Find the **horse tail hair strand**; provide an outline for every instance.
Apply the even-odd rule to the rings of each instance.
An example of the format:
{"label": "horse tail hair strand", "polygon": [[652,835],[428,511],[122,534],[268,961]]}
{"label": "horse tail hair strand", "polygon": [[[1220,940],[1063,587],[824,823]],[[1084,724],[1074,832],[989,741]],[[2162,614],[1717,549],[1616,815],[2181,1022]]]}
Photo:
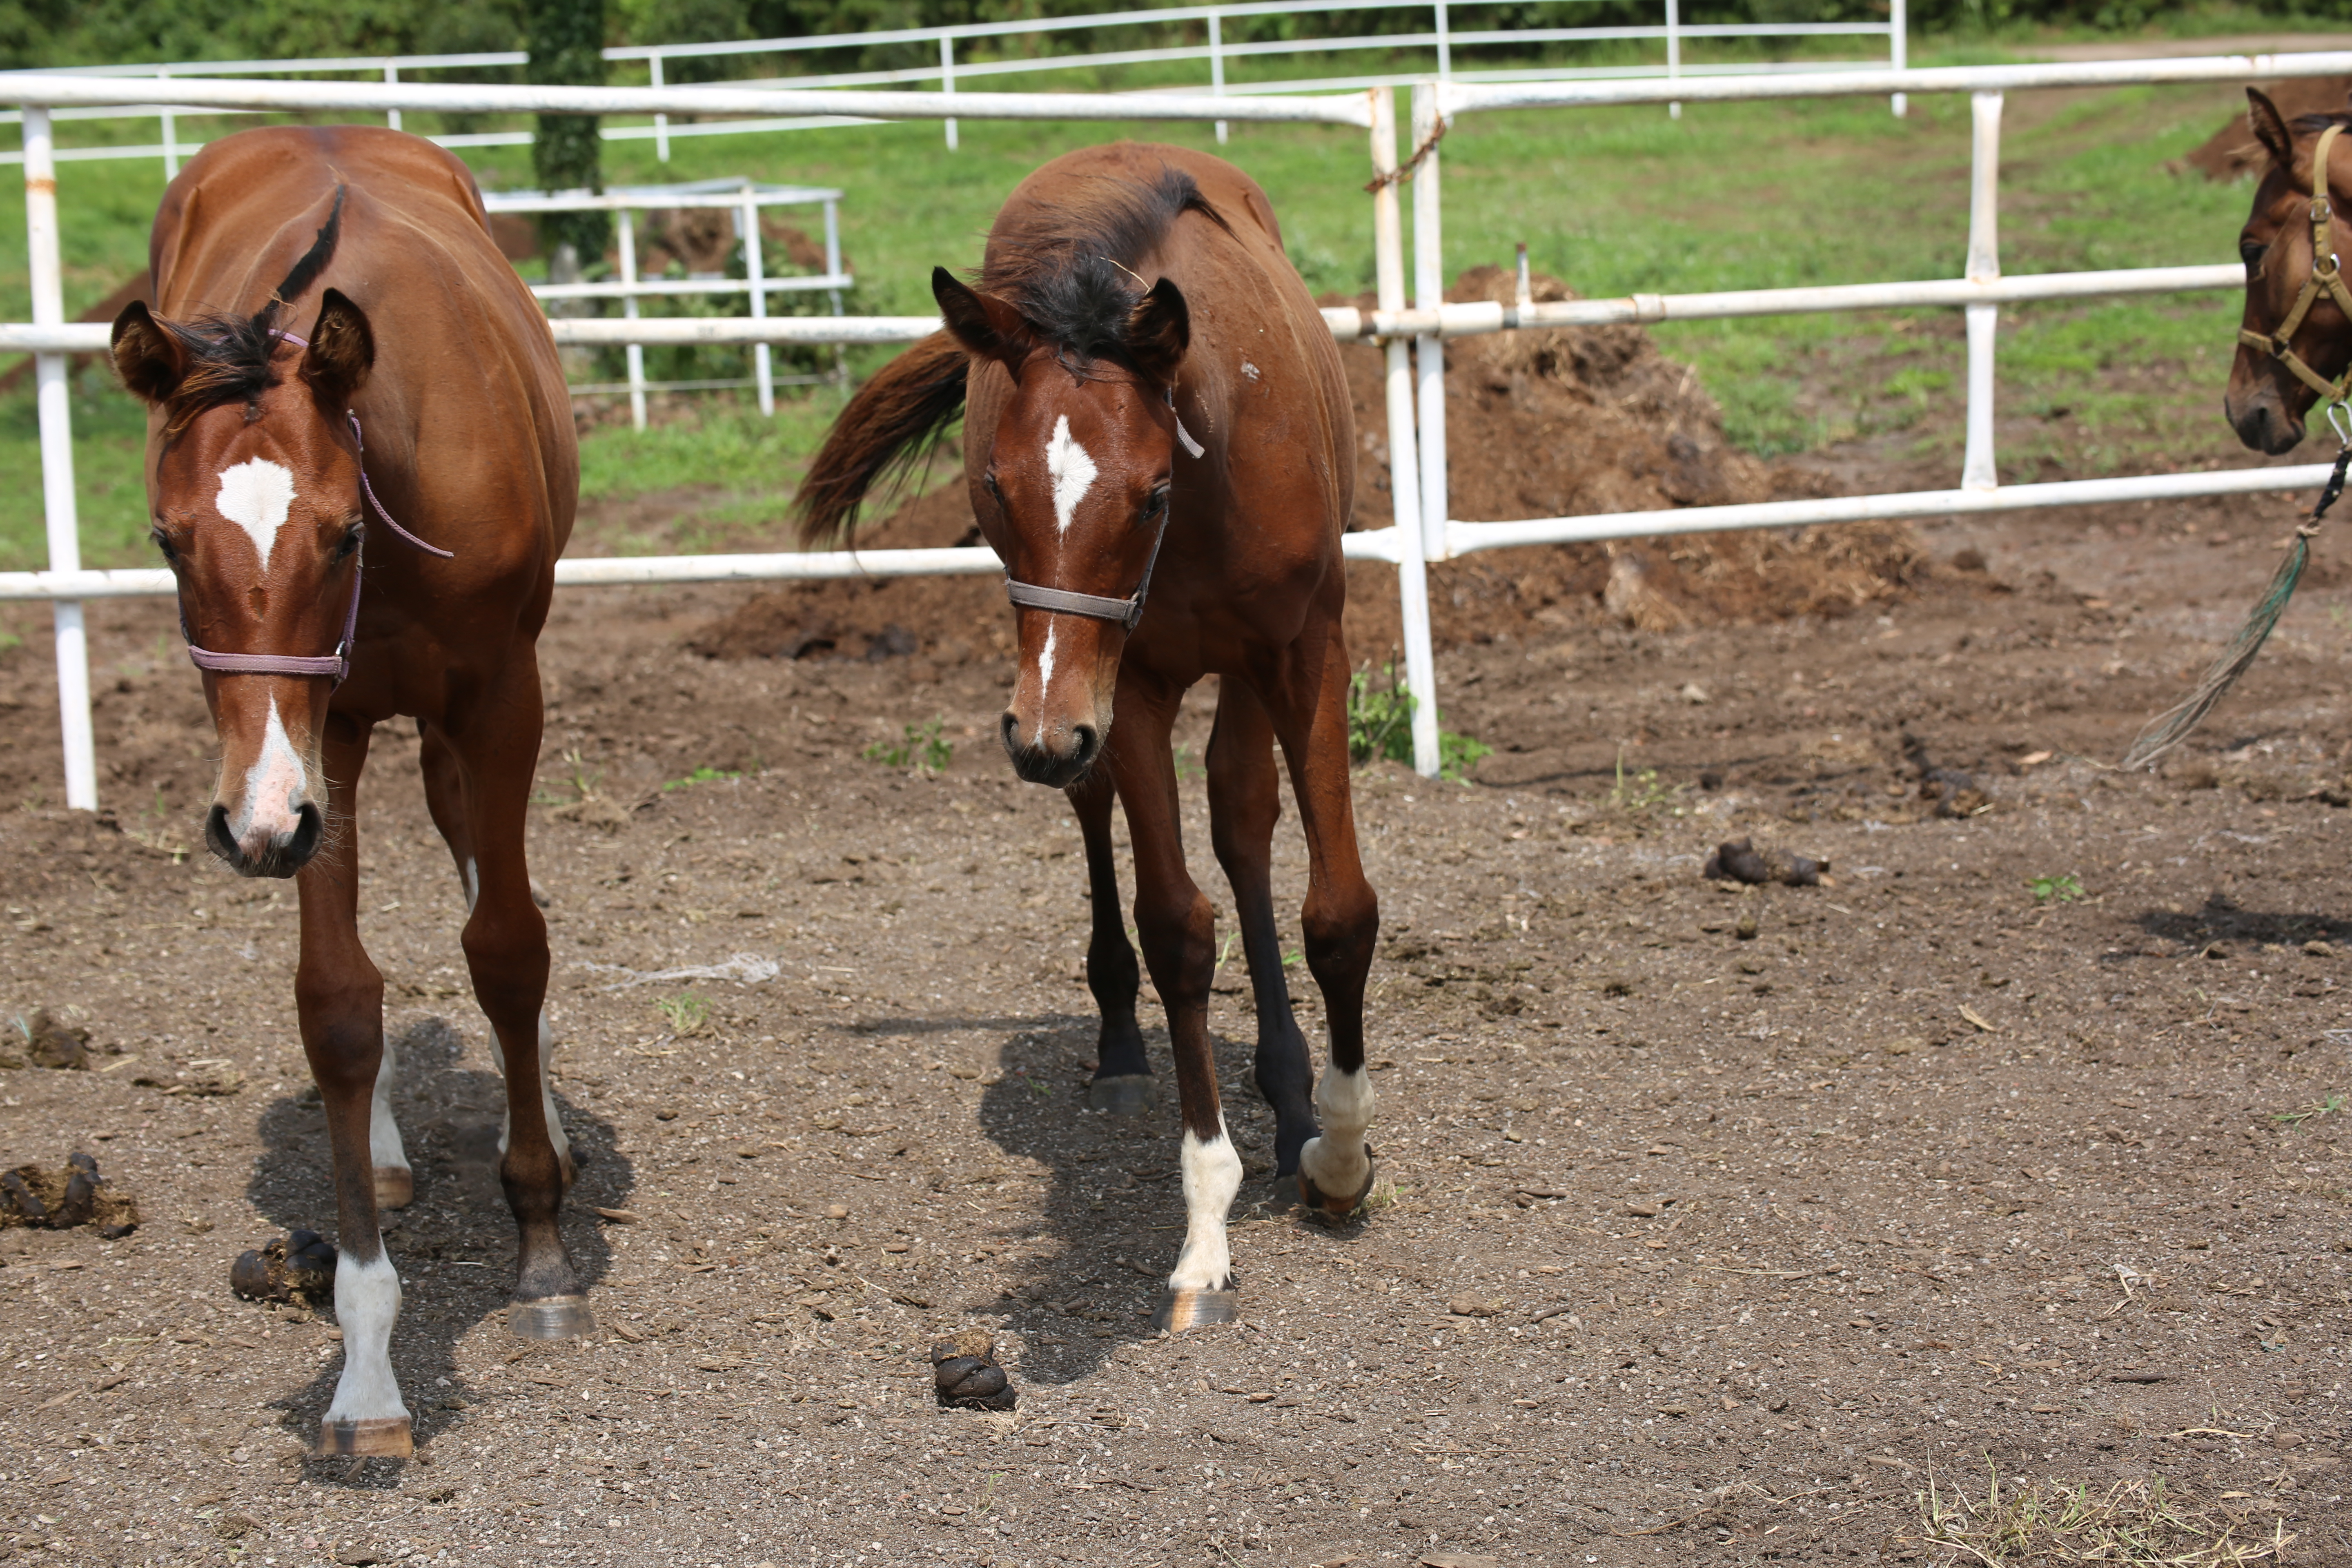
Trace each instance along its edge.
{"label": "horse tail hair strand", "polygon": [[792,505],[801,542],[813,545],[842,541],[853,531],[863,503],[878,486],[895,492],[943,440],[965,404],[969,361],[966,350],[943,330],[918,342],[886,365],[854,395],[839,416],[799,489]]}
{"label": "horse tail hair strand", "polygon": [[2118,767],[2126,771],[2147,767],[2180,742],[2208,715],[2253,662],[2285,608],[2308,562],[2309,531],[2298,531],[2263,596],[2230,644],[2188,696],[2147,724]]}

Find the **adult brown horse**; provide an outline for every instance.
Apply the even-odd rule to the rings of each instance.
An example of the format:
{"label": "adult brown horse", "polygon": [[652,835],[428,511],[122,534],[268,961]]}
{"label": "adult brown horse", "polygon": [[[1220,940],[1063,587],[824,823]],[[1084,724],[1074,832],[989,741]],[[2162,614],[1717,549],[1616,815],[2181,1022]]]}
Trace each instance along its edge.
{"label": "adult brown horse", "polygon": [[2244,446],[2273,455],[2289,451],[2304,440],[2306,416],[2315,403],[2341,401],[2352,382],[2352,298],[2338,261],[2338,251],[2352,251],[2352,230],[2338,214],[2333,175],[2342,169],[2352,191],[2352,149],[2341,136],[2352,115],[2306,115],[2290,125],[2267,96],[2249,88],[2249,122],[2270,158],[2238,245],[2248,276],[2244,313],[2225,399],[2225,414]]}
{"label": "adult brown horse", "polygon": [[[1114,799],[1124,805],[1136,853],[1136,927],[1168,1017],[1181,1109],[1187,1236],[1159,1313],[1168,1327],[1230,1319],[1235,1305],[1225,1218],[1243,1171],[1224,1129],[1206,1014],[1216,953],[1212,907],[1185,870],[1169,733],[1184,691],[1210,672],[1221,678],[1207,766],[1214,849],[1234,888],[1258,1010],[1257,1085],[1276,1110],[1277,1181],[1295,1173],[1306,1201],[1344,1215],[1370,1190],[1371,1088],[1364,1067],[1361,1005],[1379,917],[1358,856],[1349,791],[1341,537],[1355,482],[1350,405],[1333,340],[1286,253],[1270,204],[1254,181],[1221,160],[1174,147],[1119,144],[1062,156],[1022,182],[993,224],[977,290],[936,269],[931,282],[947,326],[889,363],[844,409],[797,501],[806,539],[845,532],[875,481],[963,413],[964,476],[978,522],[1007,569],[1020,654],[1001,738],[1020,776],[1068,793],[1086,844],[1094,911],[1087,975],[1103,1018],[1092,1101],[1104,1109],[1140,1110],[1151,1080],[1135,1016],[1139,974],[1120,919],[1108,818]],[[1280,809],[1272,742],[1281,740],[1310,852],[1304,952],[1328,1004],[1331,1064],[1318,1084],[1289,1004],[1270,893],[1271,835]]]}
{"label": "adult brown horse", "polygon": [[238,875],[296,878],[301,915],[296,998],[303,1045],[322,1097],[333,1155],[341,1256],[334,1284],[345,1362],[320,1432],[322,1450],[363,1456],[409,1453],[412,1429],[387,1353],[401,1284],[380,1236],[378,1207],[408,1202],[412,1179],[389,1109],[382,978],[358,938],[357,790],[374,724],[400,714],[417,718],[428,806],[457,860],[469,909],[462,943],[506,1071],[509,1123],[500,1173],[521,1235],[511,1326],[541,1338],[584,1331],[591,1319],[556,1224],[571,1162],[545,1081],[548,942],[524,861],[524,819],[542,727],[535,646],[576,505],[578,459],[569,400],[545,319],[489,237],[479,193],[464,164],[423,139],[371,127],[256,129],[209,143],[170,184],[150,237],[157,309],[130,305],[112,330],[119,374],[152,407],[146,468],[155,542],[177,576],[181,616],[224,752],[205,839]]}

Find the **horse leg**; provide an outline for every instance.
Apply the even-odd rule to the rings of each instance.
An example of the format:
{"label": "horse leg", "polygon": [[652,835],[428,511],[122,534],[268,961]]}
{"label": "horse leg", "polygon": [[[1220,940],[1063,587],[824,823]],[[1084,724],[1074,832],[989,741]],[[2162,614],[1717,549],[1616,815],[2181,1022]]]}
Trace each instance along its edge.
{"label": "horse leg", "polygon": [[1080,826],[1086,855],[1092,911],[1087,981],[1101,1014],[1097,1068],[1087,1091],[1090,1109],[1119,1115],[1138,1115],[1150,1109],[1157,1093],[1135,1015],[1141,973],[1122,921],[1109,819],[1117,793],[1107,769],[1097,769],[1066,790]]}
{"label": "horse leg", "polygon": [[463,781],[464,815],[473,847],[473,906],[462,936],[475,994],[494,1032],[507,1086],[507,1136],[502,1139],[500,1177],[520,1231],[518,1273],[508,1324],[527,1338],[562,1338],[589,1332],[594,1327],[583,1289],[561,1237],[557,1217],[572,1168],[546,1075],[552,1037],[543,1011],[550,962],[544,918],[533,899],[524,851],[525,820],[541,733],[541,697],[534,652],[525,647],[514,657],[464,723],[449,726],[448,739]]}
{"label": "horse leg", "polygon": [[1299,1184],[1303,1201],[1333,1215],[1352,1213],[1369,1193],[1373,1180],[1372,1151],[1364,1139],[1372,1117],[1374,1093],[1364,1062],[1362,1003],[1379,925],[1377,897],[1363,874],[1353,823],[1347,730],[1348,658],[1336,614],[1319,637],[1312,630],[1286,653],[1270,686],[1260,689],[1282,741],[1309,852],[1309,886],[1303,910],[1305,957],[1325,997],[1331,1056],[1314,1095],[1323,1131],[1299,1152]]}
{"label": "horse leg", "polygon": [[[429,812],[452,855],[470,917],[478,900],[479,877],[472,829],[467,813],[467,795],[463,769],[444,731],[429,725],[424,727],[419,763]],[[540,1068],[544,1111],[567,1189],[575,1178],[575,1167],[549,1084],[548,1068],[552,1047],[551,1031],[542,1009],[538,1023]],[[498,1149],[502,1158],[509,1145],[511,1115],[503,1111]],[[503,1047],[499,1053],[501,1073],[505,1070]]]}
{"label": "horse leg", "polygon": [[1307,1047],[1292,1010],[1273,907],[1270,877],[1271,838],[1281,811],[1270,717],[1244,680],[1228,677],[1221,680],[1216,719],[1206,757],[1213,845],[1234,892],[1255,1002],[1258,1035],[1255,1069],[1256,1087],[1276,1113],[1276,1183],[1297,1172],[1299,1149],[1318,1132],[1310,1096],[1314,1078]]}
{"label": "horse leg", "polygon": [[1136,858],[1136,921],[1145,961],[1166,1011],[1181,1112],[1181,1171],[1187,1212],[1187,1237],[1153,1319],[1155,1326],[1176,1332],[1197,1324],[1230,1321],[1238,1314],[1225,1219],[1244,1171],[1224,1127],[1206,1015],[1214,965],[1214,910],[1185,868],[1170,734],[1182,692],[1121,670],[1117,700],[1118,718],[1105,758],[1126,811]]}
{"label": "horse leg", "polygon": [[335,1310],[342,1335],[343,1366],[322,1423],[319,1448],[322,1454],[403,1457],[413,1451],[411,1423],[389,1359],[389,1342],[401,1304],[400,1280],[382,1237],[371,1122],[389,1062],[383,1046],[383,979],[360,942],[357,921],[356,799],[370,738],[369,726],[331,713],[326,725],[321,761],[331,791],[328,821],[336,826],[313,859],[297,874],[301,938],[296,987],[300,1032],[312,1076],[320,1091],[331,1146],[337,1207]]}

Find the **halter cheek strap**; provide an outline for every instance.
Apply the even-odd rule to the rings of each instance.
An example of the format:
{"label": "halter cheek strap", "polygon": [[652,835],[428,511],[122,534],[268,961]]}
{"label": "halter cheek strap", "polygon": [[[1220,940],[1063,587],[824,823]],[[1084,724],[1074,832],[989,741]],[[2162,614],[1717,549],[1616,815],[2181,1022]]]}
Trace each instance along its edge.
{"label": "halter cheek strap", "polygon": [[2242,344],[2267,353],[2326,401],[2336,404],[2352,395],[2352,367],[2330,383],[2291,347],[2291,340],[2323,291],[2352,322],[2352,289],[2347,289],[2340,260],[2334,248],[2328,172],[2330,153],[2344,125],[2333,123],[2321,132],[2314,153],[2311,204],[2307,212],[2313,233],[2313,266],[2287,315],[2271,334],[2242,329],[2238,336]]}
{"label": "halter cheek strap", "polygon": [[[349,677],[349,653],[354,637],[363,580],[363,552],[354,554],[352,587],[339,644],[332,654],[322,656],[223,653],[198,647],[189,636],[183,614],[182,627],[191,660],[197,668],[220,674],[260,674],[300,677],[329,676],[337,688]],[[360,485],[369,506],[394,535],[415,548],[439,558],[454,559],[454,552],[432,545],[402,527],[389,513],[374,494],[364,467],[363,433],[357,415],[346,410],[360,467]],[[298,347],[309,347],[308,340],[280,330],[273,335]]]}

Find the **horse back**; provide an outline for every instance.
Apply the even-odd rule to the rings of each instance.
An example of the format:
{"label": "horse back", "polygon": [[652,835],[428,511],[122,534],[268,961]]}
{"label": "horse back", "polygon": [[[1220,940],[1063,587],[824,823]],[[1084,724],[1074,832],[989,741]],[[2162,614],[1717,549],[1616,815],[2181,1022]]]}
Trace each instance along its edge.
{"label": "horse back", "polygon": [[505,568],[488,576],[548,579],[572,524],[579,482],[576,438],[561,364],[541,310],[490,237],[479,191],[465,163],[425,139],[373,126],[257,128],[207,144],[170,185],[151,232],[151,266],[159,313],[170,318],[257,311],[316,241],[340,186],[346,192],[338,241],[314,291],[288,304],[288,330],[302,332],[324,288],[337,288],[368,313],[377,350],[376,368],[353,405],[364,424],[369,469],[388,505],[431,534]]}

